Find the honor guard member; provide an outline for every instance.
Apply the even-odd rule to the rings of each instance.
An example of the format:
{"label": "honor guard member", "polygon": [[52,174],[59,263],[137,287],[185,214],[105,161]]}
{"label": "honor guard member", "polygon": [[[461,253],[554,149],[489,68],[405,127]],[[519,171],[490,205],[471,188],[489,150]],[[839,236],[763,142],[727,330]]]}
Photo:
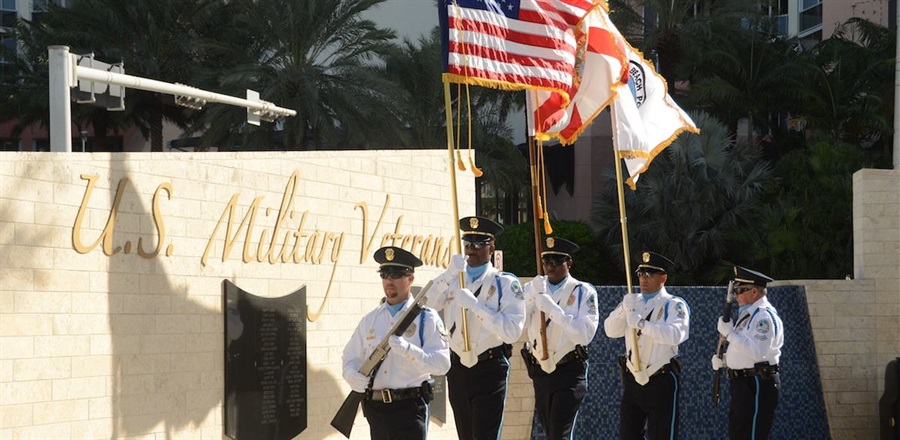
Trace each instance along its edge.
{"label": "honor guard member", "polygon": [[779,373],[779,363],[784,337],[784,328],[776,310],[767,299],[766,285],[774,279],[758,272],[738,266],[734,267],[733,292],[739,306],[738,320],[726,322],[720,317],[717,326],[718,332],[728,339],[724,359],[713,356],[712,364],[714,371],[725,366],[730,380],[729,439],[742,439],[763,440],[768,439],[779,397],[780,380]]}
{"label": "honor guard member", "polygon": [[646,438],[652,440],[678,438],[678,395],[681,361],[678,355],[678,346],[687,340],[689,333],[689,309],[687,303],[681,298],[668,293],[665,286],[669,272],[674,265],[671,260],[657,253],[646,251],[640,254],[636,273],[639,279],[641,293],[625,295],[622,302],[609,314],[604,323],[606,335],[611,338],[625,337],[626,355],[618,358],[623,385],[623,394],[620,406],[620,437],[625,440],[643,440],[646,425]]}
{"label": "honor guard member", "polygon": [[414,278],[414,268],[423,264],[419,259],[407,251],[397,247],[382,247],[375,252],[374,259],[380,264],[379,271],[385,296],[379,306],[364,316],[343,352],[343,376],[354,391],[363,392],[366,396],[362,403],[363,413],[369,422],[371,439],[426,439],[428,419],[428,405],[432,397],[431,376],[445,374],[450,366],[448,341],[442,321],[434,309],[424,308],[401,336],[390,336],[390,350],[371,378],[359,373],[359,369],[404,311],[414,304],[411,288]]}
{"label": "honor guard member", "polygon": [[[573,263],[571,254],[580,248],[570,241],[561,238],[547,237],[542,245],[541,262],[545,276],[537,276],[525,286],[526,298],[526,324],[527,338],[522,353],[529,376],[533,382],[535,397],[535,410],[545,433],[545,438],[558,440],[571,438],[577,414],[587,391],[586,376],[588,365],[588,353],[586,348],[594,337],[599,324],[596,290],[591,284],[579,281],[569,274]],[[547,359],[543,360],[544,354],[541,339],[541,311],[546,317]]]}
{"label": "honor guard member", "polygon": [[[504,230],[496,223],[484,217],[466,217],[459,220],[465,255],[454,255],[451,259],[448,269],[434,280],[433,295],[429,294],[428,306],[444,311],[444,317],[450,334],[451,366],[447,375],[449,400],[453,411],[458,435],[461,440],[480,439],[499,439],[502,426],[512,345],[520,338],[524,324],[525,303],[522,287],[515,275],[497,270],[493,267],[490,258],[495,248],[495,238]],[[465,288],[460,288],[459,274],[464,276]]]}

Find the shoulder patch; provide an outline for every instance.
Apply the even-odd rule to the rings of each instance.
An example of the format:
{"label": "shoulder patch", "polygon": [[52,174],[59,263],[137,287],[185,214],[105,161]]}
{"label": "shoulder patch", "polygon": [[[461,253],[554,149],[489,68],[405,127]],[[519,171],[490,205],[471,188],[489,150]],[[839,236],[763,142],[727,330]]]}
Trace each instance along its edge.
{"label": "shoulder patch", "polygon": [[438,319],[434,322],[436,322],[438,331],[441,335],[444,340],[446,340],[448,336],[448,334],[442,320]]}
{"label": "shoulder patch", "polygon": [[679,318],[685,318],[687,314],[687,309],[685,303],[677,300],[675,308],[676,313]]}
{"label": "shoulder patch", "polygon": [[771,328],[771,325],[768,319],[765,318],[758,321],[755,327],[756,333],[754,336],[755,339],[762,341],[768,340],[768,334]]}
{"label": "shoulder patch", "polygon": [[588,296],[588,309],[591,314],[596,314],[598,311],[597,301],[596,297],[596,293],[591,292]]}

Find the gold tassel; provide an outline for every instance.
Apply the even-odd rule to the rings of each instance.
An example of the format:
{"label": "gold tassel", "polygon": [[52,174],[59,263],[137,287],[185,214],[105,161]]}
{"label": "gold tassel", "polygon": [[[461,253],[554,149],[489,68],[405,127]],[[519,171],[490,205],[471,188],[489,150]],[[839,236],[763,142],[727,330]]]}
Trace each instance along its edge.
{"label": "gold tassel", "polygon": [[543,213],[545,212],[542,205],[542,199],[539,195],[536,200],[537,202],[537,207],[535,208],[539,219],[543,218]]}
{"label": "gold tassel", "polygon": [[475,164],[471,154],[471,150],[468,151],[470,151],[468,155],[470,164],[470,166],[475,177],[481,177],[483,174],[482,170],[479,169]]}
{"label": "gold tassel", "polygon": [[545,211],[544,216],[544,231],[546,235],[551,235],[553,231],[549,219],[549,217]]}
{"label": "gold tassel", "polygon": [[461,157],[461,153],[459,149],[456,150],[457,160],[457,168],[461,171],[465,171],[466,169],[465,165]]}

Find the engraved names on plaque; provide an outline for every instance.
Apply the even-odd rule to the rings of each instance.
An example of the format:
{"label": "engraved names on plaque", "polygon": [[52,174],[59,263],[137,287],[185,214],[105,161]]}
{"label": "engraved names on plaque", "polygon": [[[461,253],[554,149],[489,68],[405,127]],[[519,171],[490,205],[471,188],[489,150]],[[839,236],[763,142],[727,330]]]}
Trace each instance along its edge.
{"label": "engraved names on plaque", "polygon": [[225,305],[225,435],[235,440],[266,439],[290,439],[300,434],[307,426],[306,313],[306,286],[291,294],[276,298],[259,297],[242,290],[226,279],[223,284]]}

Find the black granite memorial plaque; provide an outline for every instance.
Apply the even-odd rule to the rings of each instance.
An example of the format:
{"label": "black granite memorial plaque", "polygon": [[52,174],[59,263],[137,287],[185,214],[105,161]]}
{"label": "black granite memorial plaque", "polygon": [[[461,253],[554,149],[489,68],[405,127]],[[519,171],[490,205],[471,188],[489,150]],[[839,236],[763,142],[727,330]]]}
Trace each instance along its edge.
{"label": "black granite memorial plaque", "polygon": [[290,294],[276,298],[259,297],[242,290],[226,279],[223,283],[225,307],[225,435],[235,440],[280,439],[291,439],[304,431],[307,425],[306,307],[306,286]]}

